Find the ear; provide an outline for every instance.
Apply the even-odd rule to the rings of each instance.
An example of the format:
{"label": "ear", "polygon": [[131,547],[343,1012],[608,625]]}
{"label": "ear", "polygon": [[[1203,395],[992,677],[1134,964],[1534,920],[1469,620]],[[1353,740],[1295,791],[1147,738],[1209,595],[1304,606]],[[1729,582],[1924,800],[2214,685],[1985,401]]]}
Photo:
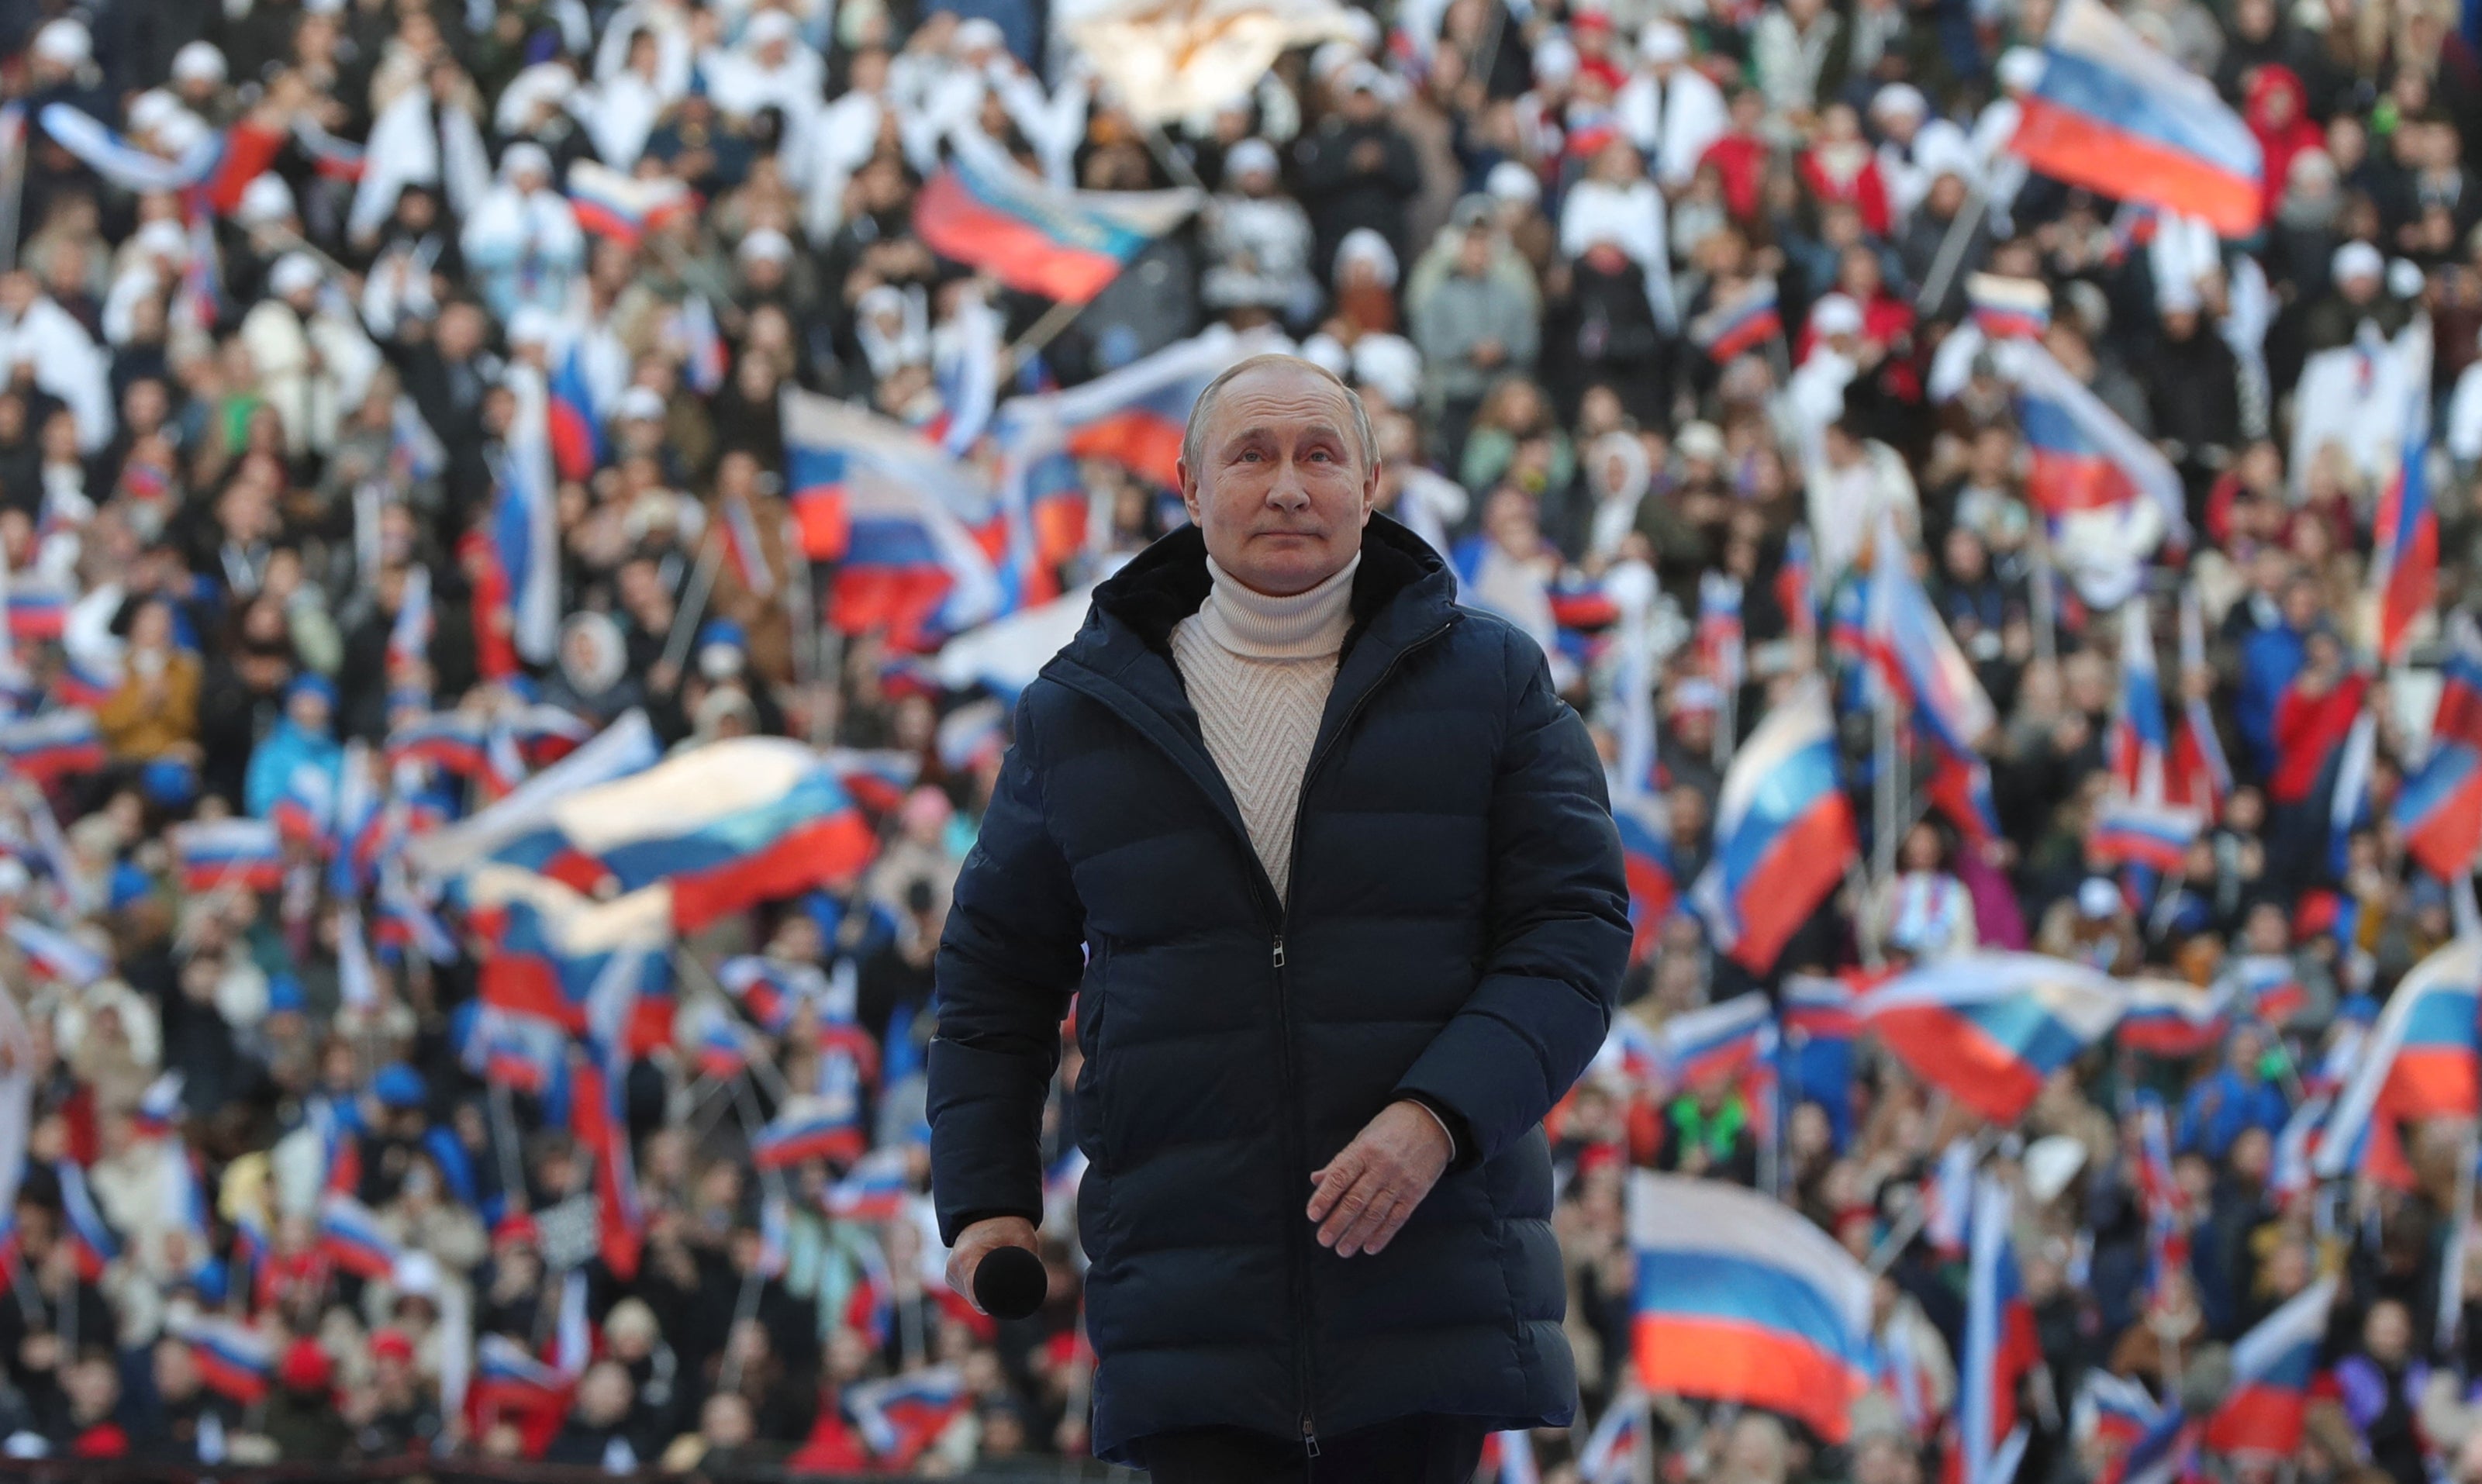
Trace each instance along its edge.
{"label": "ear", "polygon": [[1182,502],[1192,524],[1201,524],[1197,473],[1183,461],[1176,461],[1175,471]]}
{"label": "ear", "polygon": [[1383,461],[1374,454],[1365,476],[1360,508],[1360,522],[1365,528],[1375,511],[1376,491]]}

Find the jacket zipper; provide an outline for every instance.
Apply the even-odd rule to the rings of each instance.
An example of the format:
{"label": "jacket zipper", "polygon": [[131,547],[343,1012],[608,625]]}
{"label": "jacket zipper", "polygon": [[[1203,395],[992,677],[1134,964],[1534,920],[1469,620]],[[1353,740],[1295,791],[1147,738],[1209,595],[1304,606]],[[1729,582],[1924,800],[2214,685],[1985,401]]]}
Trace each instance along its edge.
{"label": "jacket zipper", "polygon": [[[1287,962],[1283,934],[1289,925],[1290,888],[1300,864],[1302,813],[1324,762],[1373,698],[1410,655],[1445,633],[1450,624],[1443,623],[1401,647],[1364,689],[1308,762],[1302,782],[1289,846],[1286,889],[1279,904],[1279,924],[1272,947],[1286,1098],[1285,1104],[1289,1152],[1296,1165],[1295,1190],[1307,1189],[1309,1172],[1300,1164],[1305,1134],[1298,1122],[1293,1042],[1284,969]],[[1315,1459],[1320,1453],[1311,1400],[1314,1393],[1309,1290],[1306,1248],[1297,1240],[1288,1244],[1295,1290],[1297,1384],[1302,1400],[1300,1428],[1306,1458]]]}

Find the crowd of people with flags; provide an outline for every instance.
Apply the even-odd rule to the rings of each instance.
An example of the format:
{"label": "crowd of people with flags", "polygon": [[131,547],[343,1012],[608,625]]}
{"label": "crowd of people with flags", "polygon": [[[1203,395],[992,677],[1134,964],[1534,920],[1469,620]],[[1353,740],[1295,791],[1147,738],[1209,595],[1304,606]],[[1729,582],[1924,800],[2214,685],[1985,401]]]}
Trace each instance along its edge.
{"label": "crowd of people with flags", "polygon": [[929,1196],[924,1066],[948,895],[1010,746],[1013,703],[1120,564],[1178,522],[1181,430],[1201,387],[1244,356],[1289,348],[1348,379],[1370,411],[1382,507],[1543,649],[1603,751],[1636,936],[1609,1044],[1549,1120],[1582,1404],[1574,1428],[1492,1438],[1492,1477],[1597,1483],[2482,1482],[2482,1253],[2469,1240],[2482,1098],[2482,627],[2469,611],[2482,417],[2482,24],[2442,0],[35,0],[0,9],[0,1454],[194,1466],[450,1458],[742,1477],[873,1470],[992,1477],[1072,1476],[1089,1450],[1070,1031],[1044,1126],[1047,1303],[1003,1324],[948,1290]]}

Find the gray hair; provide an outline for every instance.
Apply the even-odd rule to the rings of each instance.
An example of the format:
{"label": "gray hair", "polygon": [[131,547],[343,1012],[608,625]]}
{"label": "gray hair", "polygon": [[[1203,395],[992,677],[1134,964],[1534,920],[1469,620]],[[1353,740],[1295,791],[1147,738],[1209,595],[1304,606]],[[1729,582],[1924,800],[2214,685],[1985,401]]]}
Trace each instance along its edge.
{"label": "gray hair", "polygon": [[1181,464],[1195,476],[1201,461],[1203,431],[1226,385],[1240,375],[1257,369],[1279,365],[1303,369],[1329,383],[1341,392],[1351,411],[1363,472],[1366,476],[1377,464],[1376,436],[1362,399],[1341,377],[1314,361],[1283,353],[1266,353],[1246,358],[1223,371],[1201,390],[1192,409],[1184,430],[1180,453]]}

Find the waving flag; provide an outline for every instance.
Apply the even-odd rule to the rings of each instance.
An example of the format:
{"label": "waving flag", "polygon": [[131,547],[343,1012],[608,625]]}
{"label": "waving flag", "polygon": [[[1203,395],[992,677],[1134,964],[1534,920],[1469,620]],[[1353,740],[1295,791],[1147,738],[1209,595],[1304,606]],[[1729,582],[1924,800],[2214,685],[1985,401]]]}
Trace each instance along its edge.
{"label": "waving flag", "polygon": [[2396,469],[2382,492],[2375,514],[2369,585],[2373,615],[2372,637],[2376,653],[2383,666],[2400,662],[2416,621],[2430,609],[2437,596],[2440,550],[2439,517],[2429,487],[2430,339],[2418,336],[2412,345],[2416,363],[2409,373],[2403,436]]}
{"label": "waving flag", "polygon": [[2264,209],[2261,150],[2246,124],[2218,97],[2212,85],[2151,46],[2099,0],[2067,0],[2058,8],[2045,45],[2045,69],[2035,88],[2020,98],[2020,121],[2008,146],[2041,173],[2121,199],[2136,199],[2180,215],[2204,218],[2226,237],[2246,237],[2258,227]]}
{"label": "waving flag", "polygon": [[1719,366],[1783,334],[1777,282],[1771,278],[1757,278],[1747,283],[1735,296],[1696,318],[1688,327],[1689,337]]}
{"label": "waving flag", "polygon": [[109,959],[62,931],[19,915],[12,915],[6,923],[6,935],[22,955],[37,981],[81,990],[106,977],[112,971]]}
{"label": "waving flag", "polygon": [[2449,652],[2442,668],[2442,693],[2431,724],[2431,748],[2398,792],[2391,811],[2410,854],[2432,873],[2452,882],[2469,872],[2482,845],[2482,630],[2462,609],[2449,616]]}
{"label": "waving flag", "polygon": [[2085,845],[2090,861],[2101,866],[2138,865],[2168,875],[2182,870],[2188,851],[2204,827],[2204,817],[2195,810],[2139,803],[2120,798],[2107,798],[2097,805]]}
{"label": "waving flag", "polygon": [[1971,319],[1983,334],[1993,339],[2040,338],[2049,328],[2052,307],[2049,288],[2041,280],[1976,272],[1967,278],[1967,292]]}
{"label": "waving flag", "polygon": [[1203,200],[1200,192],[1186,189],[1143,193],[1065,192],[1017,167],[1001,149],[978,134],[952,133],[950,164],[923,186],[913,204],[914,232],[937,254],[991,274],[1012,289],[1071,304],[1091,301],[1147,246],[1196,212]]}
{"label": "waving flag", "polygon": [[788,963],[756,955],[741,955],[723,963],[717,970],[718,982],[762,1028],[773,1034],[782,1034],[790,1025],[804,1003],[825,1003],[830,992],[826,975],[813,965]]}
{"label": "waving flag", "polygon": [[932,630],[955,632],[995,616],[1002,593],[992,562],[961,515],[997,509],[990,495],[935,447],[899,424],[814,394],[787,388],[780,403],[792,504],[805,556],[839,563],[829,599],[831,618],[846,633],[883,626],[907,647],[917,648]]}
{"label": "waving flag", "polygon": [[492,947],[480,967],[480,993],[485,1006],[554,1021],[573,1033],[585,1029],[593,991],[618,962],[663,957],[672,947],[673,905],[669,888],[657,885],[598,902],[562,883],[515,866],[494,863],[477,867],[463,879],[468,929]]}
{"label": "waving flag", "polygon": [[1781,1019],[1786,1051],[1785,1072],[1791,1102],[1815,1101],[1825,1111],[1838,1149],[1850,1142],[1853,1119],[1850,1097],[1853,1046],[1859,1029],[1854,1008],[1858,997],[1854,986],[1838,978],[1800,974],[1786,976],[1781,991]]}
{"label": "waving flag", "polygon": [[950,1422],[970,1405],[972,1399],[956,1365],[940,1365],[854,1385],[845,1391],[845,1403],[877,1463],[905,1470],[934,1443]]}
{"label": "waving flag", "polygon": [[673,176],[636,177],[585,157],[572,161],[568,173],[568,194],[581,229],[636,247],[646,231],[677,214],[698,209],[698,197],[686,183]]}
{"label": "waving flag", "polygon": [[228,887],[254,891],[275,889],[282,885],[285,861],[275,822],[237,817],[174,825],[168,834],[186,891],[200,892]]}
{"label": "waving flag", "polygon": [[606,460],[604,419],[597,408],[581,358],[581,342],[572,338],[551,374],[546,390],[546,431],[555,470],[562,481],[585,481]]}
{"label": "waving flag", "polygon": [[2167,1058],[2194,1057],[2215,1048],[2228,1030],[2228,994],[2221,989],[2203,990],[2180,981],[2147,976],[2128,983],[2126,1006],[2117,1029],[2117,1040],[2125,1047]]}
{"label": "waving flag", "polygon": [[1177,488],[1176,466],[1183,431],[1199,393],[1221,373],[1251,356],[1282,349],[1286,342],[1273,331],[1236,331],[1220,325],[1073,388],[1009,400],[997,412],[1002,444],[1022,464],[1059,447],[1076,458],[1106,460],[1166,489]]}
{"label": "waving flag", "polygon": [[528,1413],[566,1409],[574,1377],[540,1361],[508,1336],[487,1333],[476,1342],[476,1367],[469,1398],[488,1415],[496,1412]]}
{"label": "waving flag", "polygon": [[753,1140],[753,1157],[760,1169],[785,1169],[812,1159],[852,1160],[859,1155],[866,1141],[856,1105],[837,1107],[820,1099],[799,1095],[787,1100],[775,1118]]}
{"label": "waving flag", "polygon": [[1650,1399],[1642,1390],[1630,1385],[1609,1402],[1576,1456],[1580,1484],[1637,1484],[1642,1464],[1651,1465],[1652,1430]]}
{"label": "waving flag", "polygon": [[1772,1025],[1772,1011],[1767,995],[1755,990],[1730,1000],[1676,1015],[1664,1022],[1654,1038],[1655,1076],[1668,1087],[1704,1087],[1738,1077],[1756,1058],[1762,1032]]}
{"label": "waving flag", "polygon": [[2070,373],[2036,340],[2010,340],[1993,346],[1994,360],[2016,387],[2019,421],[2032,458],[2026,483],[2028,500],[2046,515],[2059,517],[2149,501],[2161,512],[2168,532],[2185,530],[2185,502],[2178,473],[2160,454]]}
{"label": "waving flag", "polygon": [[823,1206],[831,1217],[858,1221],[886,1220],[902,1214],[911,1195],[904,1149],[894,1146],[882,1146],[862,1155],[845,1176],[829,1188]]}
{"label": "waving flag", "polygon": [[2233,779],[2206,696],[2185,696],[2187,676],[2206,672],[2203,620],[2194,585],[2182,589],[2179,610],[2179,651],[2184,696],[2181,712],[2172,737],[2165,777],[2165,801],[2201,810],[2210,821],[2220,816],[2223,802],[2233,790]]}
{"label": "waving flag", "polygon": [[499,861],[541,871],[583,889],[609,876],[628,892],[660,883],[669,885],[674,919],[684,933],[758,903],[855,878],[876,854],[876,835],[818,752],[788,738],[752,737],[724,740],[673,756],[641,773],[568,795],[549,804],[541,825],[499,847]]}
{"label": "waving flag", "polygon": [[0,761],[18,774],[47,785],[66,776],[95,772],[109,760],[93,713],[79,707],[47,712],[29,719],[0,723]]}
{"label": "waving flag", "polygon": [[1632,930],[1630,963],[1642,962],[1651,953],[1661,929],[1677,905],[1678,889],[1669,821],[1660,798],[1639,794],[1615,797],[1612,814],[1621,835]]}
{"label": "waving flag", "polygon": [[1883,516],[1875,538],[1866,609],[1868,642],[1882,676],[1912,712],[1913,718],[1946,755],[1972,757],[1975,744],[1996,726],[1996,714],[1972,669],[1928,599],[1912,569],[1910,554],[1891,516]]}
{"label": "waving flag", "polygon": [[8,592],[5,605],[7,628],[10,639],[22,644],[52,642],[60,640],[65,632],[68,602],[64,595],[47,587],[29,586],[13,578]]}
{"label": "waving flag", "polygon": [[2164,798],[2166,758],[2168,752],[2164,706],[2146,602],[2141,596],[2132,597],[2121,607],[2120,688],[2109,745],[2112,771],[2120,791],[2133,801],[2158,801]]}
{"label": "waving flag", "polygon": [[1897,977],[1866,995],[1857,1008],[1862,1022],[1914,1073],[1997,1125],[2012,1125],[2029,1108],[2046,1078],[2113,1028],[2126,998],[2117,981],[2084,966],[2035,954],[1987,953],[1957,956]]}
{"label": "waving flag", "polygon": [[1708,677],[1727,689],[1738,688],[1746,678],[1746,640],[1743,620],[1743,590],[1739,579],[1711,570],[1700,576],[1697,637],[1698,653]]}
{"label": "waving flag", "polygon": [[1816,640],[1818,620],[1814,559],[1810,536],[1807,525],[1795,525],[1785,535],[1782,556],[1775,579],[1775,595],[1786,622],[1788,633],[1796,639]]}
{"label": "waving flag", "polygon": [[[507,638],[517,656],[538,664],[553,658],[560,620],[559,592],[560,540],[553,484],[553,453],[544,421],[545,409],[538,403],[531,416],[521,408],[509,443],[493,463],[494,488],[482,546],[492,566],[477,597],[477,620],[484,632],[496,633],[495,623],[513,620]],[[505,615],[488,600],[492,596],[507,605]]]}
{"label": "waving flag", "polygon": [[717,504],[718,524],[725,553],[736,576],[753,596],[764,599],[774,595],[776,584],[757,523],[747,499],[736,493],[720,493]]}
{"label": "waving flag", "polygon": [[477,777],[486,768],[487,727],[480,717],[462,711],[435,713],[409,721],[391,731],[384,744],[384,758],[391,769],[408,762],[424,763],[460,778]]}
{"label": "waving flag", "polygon": [[189,1346],[202,1384],[218,1394],[247,1407],[265,1398],[275,1370],[273,1340],[263,1330],[239,1319],[202,1313],[168,1324],[168,1330]]}
{"label": "waving flag", "polygon": [[1964,1350],[1959,1368],[1959,1420],[1967,1484],[2003,1484],[2014,1475],[1994,1466],[2003,1446],[2018,1428],[2018,1399],[2024,1378],[2042,1363],[2042,1353],[2010,1235],[2012,1202],[2007,1186],[1985,1175],[1976,1180],[1969,1242],[1967,1301]]}
{"label": "waving flag", "polygon": [[63,1236],[72,1244],[80,1276],[88,1282],[98,1282],[107,1266],[120,1257],[119,1243],[92,1200],[82,1168],[74,1159],[61,1158],[52,1162],[61,1192],[66,1229]]}
{"label": "waving flag", "polygon": [[1635,1171],[1627,1198],[1630,1242],[1637,1255],[1633,1331],[1638,1380],[1649,1391],[1763,1407],[1798,1419],[1832,1445],[1848,1436],[1848,1406],[1866,1387],[1864,1360],[1870,1327],[1870,1278],[1849,1254],[1797,1212],[1738,1185]]}
{"label": "waving flag", "polygon": [[2436,950],[2400,980],[2363,1043],[2358,1064],[2343,1086],[2312,1163],[2316,1174],[2330,1179],[2356,1170],[2400,1188],[2410,1188],[2413,1178],[2394,1130],[2400,1121],[2473,1117],[2482,1110],[2482,1086],[2477,1086],[2477,992],[2482,992],[2482,941],[2462,937]]}
{"label": "waving flag", "polygon": [[401,1254],[395,1242],[385,1233],[371,1211],[359,1202],[343,1193],[330,1190],[323,1196],[319,1205],[317,1231],[321,1249],[340,1269],[367,1280],[384,1279],[391,1274]]}
{"label": "waving flag", "polygon": [[2303,1434],[2318,1348],[2325,1335],[2337,1283],[2330,1277],[2310,1285],[2243,1336],[2232,1347],[2233,1388],[2207,1423],[2204,1442],[2217,1453],[2289,1459],[2297,1452]]}
{"label": "waving flag", "polygon": [[561,1020],[484,1003],[477,1005],[473,1021],[462,1049],[462,1065],[483,1080],[541,1099],[552,1090],[564,1069],[569,1034]]}
{"label": "waving flag", "polygon": [[1714,829],[1715,856],[1692,894],[1718,946],[1756,972],[1773,964],[1785,942],[1841,879],[1859,845],[1851,804],[1837,785],[1835,730],[1824,686],[1813,679],[1771,711],[1734,757],[1722,786]]}
{"label": "waving flag", "polygon": [[2229,978],[2239,1002],[2257,1022],[2275,1028],[2283,1027],[2309,1006],[2309,995],[2291,960],[2286,954],[2249,954],[2234,961]]}
{"label": "waving flag", "polygon": [[2123,1452],[2144,1436],[2161,1417],[2161,1409],[2141,1382],[2098,1368],[2087,1370],[2072,1408],[2072,1436],[2080,1442],[2098,1440],[2116,1452]]}

